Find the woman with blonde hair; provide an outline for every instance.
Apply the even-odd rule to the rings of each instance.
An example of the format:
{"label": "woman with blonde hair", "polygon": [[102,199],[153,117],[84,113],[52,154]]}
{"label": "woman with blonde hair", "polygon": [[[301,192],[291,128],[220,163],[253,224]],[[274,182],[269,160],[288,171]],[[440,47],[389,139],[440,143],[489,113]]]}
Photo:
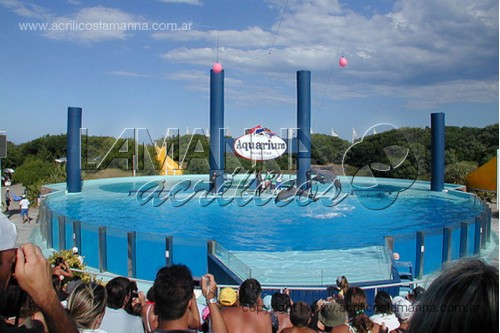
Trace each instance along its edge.
{"label": "woman with blonde hair", "polygon": [[106,331],[99,329],[106,309],[107,295],[105,287],[99,284],[93,283],[82,283],[72,292],[68,299],[68,309],[70,314],[76,323],[78,328],[81,333],[107,333]]}

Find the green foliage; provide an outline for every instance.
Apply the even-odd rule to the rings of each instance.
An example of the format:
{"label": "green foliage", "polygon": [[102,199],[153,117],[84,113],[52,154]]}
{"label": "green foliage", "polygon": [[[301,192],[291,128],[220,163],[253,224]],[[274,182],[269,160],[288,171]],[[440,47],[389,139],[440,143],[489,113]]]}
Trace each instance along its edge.
{"label": "green foliage", "polygon": [[[57,257],[62,257],[71,269],[85,270],[86,266],[85,264],[80,263],[77,256],[74,255],[71,250],[61,250],[53,253],[48,259],[49,263],[53,266]],[[73,276],[79,278],[85,282],[91,282],[91,277],[88,273],[74,272],[73,270]],[[66,277],[63,284],[69,281]]]}
{"label": "green foliage", "polygon": [[37,157],[32,155],[27,158],[23,163],[23,164],[15,169],[15,173],[13,175],[13,180],[18,183],[22,183],[25,187],[36,183],[48,178],[54,168],[54,164],[45,161]]}
{"label": "green foliage", "polygon": [[188,162],[188,167],[185,171],[185,173],[192,174],[207,174],[209,169],[208,159],[201,158],[197,158],[195,159],[191,159],[189,163]]}
{"label": "green foliage", "polygon": [[350,143],[337,137],[333,137],[328,135],[322,134],[311,134],[311,143],[312,151],[311,155],[312,159],[312,164],[324,165],[333,163],[336,164],[341,164],[344,154],[350,145]]}
{"label": "green foliage", "polygon": [[[431,132],[428,128],[402,128],[365,137],[364,143],[348,151],[351,143],[342,139],[323,134],[311,134],[312,158],[311,165],[341,165],[345,154],[348,174],[374,162],[388,163],[384,148],[394,145],[399,145],[410,148],[409,159],[389,173],[380,173],[385,177],[412,178],[416,173],[419,179],[430,180],[431,146]],[[8,157],[2,161],[2,167],[9,167],[15,169],[14,182],[20,182],[29,188],[29,196],[34,195],[41,184],[65,181],[65,165],[54,164],[54,159],[66,156],[66,135],[46,135],[21,145],[8,144]],[[101,136],[82,136],[82,171],[88,174],[95,173],[100,162],[99,170],[115,168],[131,172],[134,161],[134,153],[138,153],[136,170],[138,175],[149,175],[158,174],[161,167],[157,160],[153,144],[141,144],[136,148],[135,138],[116,138]],[[463,182],[463,173],[470,169],[461,162],[470,161],[482,165],[495,155],[498,148],[498,124],[481,128],[459,127],[447,126],[446,133],[445,162],[447,166],[446,182]],[[169,156],[176,161],[182,162],[186,173],[208,173],[209,139],[201,134],[166,137],[155,141],[159,146],[166,145]],[[252,166],[252,162],[228,152],[226,156],[226,170],[229,174],[237,168],[241,168],[242,172],[249,171],[253,172],[257,169],[287,172],[294,172],[297,157],[293,156],[290,166],[289,156],[285,155],[273,161],[261,162]]]}
{"label": "green foliage", "polygon": [[23,156],[33,156],[43,161],[48,163],[52,163],[55,159],[61,157],[66,156],[66,135],[62,134],[58,135],[46,135],[21,145],[21,152]]}
{"label": "green foliage", "polygon": [[465,184],[467,174],[474,170],[478,166],[476,162],[465,161],[461,161],[447,166],[445,172],[445,182],[449,183],[460,184]]}

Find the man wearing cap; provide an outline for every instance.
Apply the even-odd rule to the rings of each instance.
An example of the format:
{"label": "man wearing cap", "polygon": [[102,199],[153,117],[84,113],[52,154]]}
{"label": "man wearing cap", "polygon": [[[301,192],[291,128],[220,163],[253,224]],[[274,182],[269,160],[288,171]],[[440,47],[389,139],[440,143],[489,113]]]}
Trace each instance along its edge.
{"label": "man wearing cap", "polygon": [[237,305],[237,294],[236,292],[233,288],[227,287],[220,289],[219,296],[219,303],[223,306],[230,307],[236,305]]}
{"label": "man wearing cap", "polygon": [[317,326],[320,331],[331,332],[334,328],[339,327],[342,331],[344,328],[344,324],[347,319],[347,315],[344,306],[338,303],[334,302],[326,302],[318,306],[322,306],[321,307],[318,314],[318,321]]}
{"label": "man wearing cap", "polygon": [[[52,285],[52,281],[50,265],[43,256],[40,248],[31,244],[26,244],[16,249],[17,232],[14,224],[3,216],[0,216],[0,297],[4,294],[14,272],[20,287],[28,293],[40,308],[43,314],[50,333],[79,333],[75,324],[62,307],[56,292]],[[28,329],[25,327],[11,327],[7,325],[4,317],[0,313],[0,333],[35,333],[40,331],[36,329]]]}
{"label": "man wearing cap", "polygon": [[394,332],[403,333],[409,330],[410,323],[410,319],[414,311],[414,307],[411,302],[404,298],[397,295],[393,300],[393,304],[394,312],[399,321],[400,325],[398,329]]}
{"label": "man wearing cap", "polygon": [[21,216],[24,224],[27,220],[29,224],[29,222],[31,219],[28,214],[29,210],[30,201],[27,199],[25,194],[23,194],[22,197],[21,201],[19,203],[21,211]]}
{"label": "man wearing cap", "polygon": [[77,258],[80,264],[83,265],[83,261],[84,261],[82,256],[79,254],[79,250],[78,247],[73,247],[72,250],[73,255]]}

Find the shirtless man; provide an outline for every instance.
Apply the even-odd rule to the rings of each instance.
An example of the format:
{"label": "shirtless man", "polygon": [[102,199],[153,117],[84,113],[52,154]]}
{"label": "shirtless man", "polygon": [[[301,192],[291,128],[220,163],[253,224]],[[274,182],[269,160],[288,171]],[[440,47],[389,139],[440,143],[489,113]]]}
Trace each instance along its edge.
{"label": "shirtless man", "polygon": [[263,304],[261,296],[262,289],[259,282],[254,279],[246,279],[241,285],[239,289],[239,299],[240,305],[235,307],[225,307],[222,311],[222,315],[226,324],[229,333],[272,333],[272,326],[270,314],[268,312],[263,310]]}

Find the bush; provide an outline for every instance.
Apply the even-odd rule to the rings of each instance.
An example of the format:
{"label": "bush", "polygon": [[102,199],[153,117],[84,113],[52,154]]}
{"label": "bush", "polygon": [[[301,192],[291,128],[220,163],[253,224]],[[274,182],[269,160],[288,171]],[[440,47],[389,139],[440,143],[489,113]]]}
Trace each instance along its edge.
{"label": "bush", "polygon": [[50,176],[53,165],[38,158],[34,157],[30,157],[20,166],[16,170],[16,171],[13,175],[13,180],[18,183],[22,183],[25,187],[26,186],[32,185],[42,181]]}
{"label": "bush", "polygon": [[[56,258],[61,257],[65,260],[70,268],[73,269],[85,270],[86,266],[85,264],[80,263],[77,256],[74,255],[71,250],[62,250],[53,253],[48,259],[49,263],[53,266],[55,262]],[[73,271],[73,276],[79,278],[85,282],[89,282],[92,280],[90,275],[86,273],[77,272]],[[65,278],[63,284],[68,282],[69,280]]]}
{"label": "bush", "polygon": [[466,176],[472,171],[477,168],[477,162],[462,161],[451,165],[446,167],[445,176],[445,180],[447,183],[462,184],[466,184]]}

